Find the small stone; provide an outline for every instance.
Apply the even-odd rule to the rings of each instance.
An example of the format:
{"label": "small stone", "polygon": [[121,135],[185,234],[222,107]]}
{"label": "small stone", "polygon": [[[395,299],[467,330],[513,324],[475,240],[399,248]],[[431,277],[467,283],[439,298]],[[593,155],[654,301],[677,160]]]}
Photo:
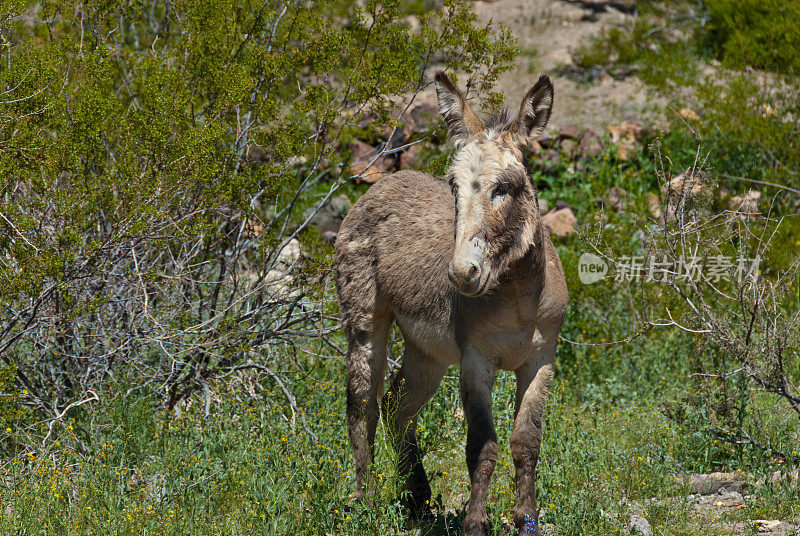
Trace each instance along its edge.
{"label": "small stone", "polygon": [[292,238],[281,250],[278,254],[277,259],[278,264],[288,267],[295,263],[301,257],[301,249],[299,241],[295,238]]}
{"label": "small stone", "polygon": [[563,140],[567,139],[578,140],[581,138],[580,128],[578,125],[574,123],[570,123],[563,126],[559,132],[559,138]]}
{"label": "small stone", "polygon": [[628,202],[628,192],[619,186],[613,186],[603,195],[600,201],[603,207],[617,211],[623,212],[627,208]]}
{"label": "small stone", "polygon": [[582,157],[597,157],[603,152],[603,145],[597,134],[592,129],[587,129],[576,148],[576,154]]}
{"label": "small stone", "polygon": [[560,200],[557,200],[555,206],[556,210],[560,210],[562,209],[569,208],[569,204],[566,201],[558,199]]}
{"label": "small stone", "polygon": [[697,195],[703,191],[705,175],[702,171],[687,169],[675,176],[669,181],[665,190],[672,196],[676,196],[680,197],[684,196]]}
{"label": "small stone", "polygon": [[637,143],[642,141],[644,136],[644,125],[638,121],[626,120],[618,124],[608,126],[608,131],[611,137],[612,142],[616,143],[623,140],[633,143]]}
{"label": "small stone", "polygon": [[349,146],[353,163],[351,164],[350,169],[351,175],[356,176],[358,181],[373,184],[393,169],[396,163],[394,159],[388,156],[380,156],[376,158],[377,150],[369,145],[359,140],[354,140]]}
{"label": "small stone", "polygon": [[657,220],[661,218],[662,212],[661,208],[660,199],[658,195],[651,192],[646,194],[646,202],[648,210],[651,216]]}
{"label": "small stone", "polygon": [[753,522],[758,532],[761,533],[778,532],[782,530],[783,526],[783,522],[776,520],[754,520]]}
{"label": "small stone", "polygon": [[685,107],[681,109],[678,113],[681,118],[691,121],[697,121],[701,118],[699,116],[693,109]]}
{"label": "small stone", "polygon": [[748,190],[747,192],[741,195],[732,196],[729,201],[729,209],[740,213],[749,214],[755,214],[759,212],[758,207],[758,203],[761,196],[761,192],[756,190]]}
{"label": "small stone", "polygon": [[576,147],[578,146],[578,142],[574,139],[569,138],[567,139],[563,139],[560,143],[560,147],[562,151],[566,154],[571,157],[575,152]]}
{"label": "small stone", "polygon": [[527,147],[531,154],[537,156],[541,154],[543,149],[542,150],[542,146],[537,140],[536,142],[535,140],[528,143]]}
{"label": "small stone", "polygon": [[549,210],[550,209],[548,201],[545,199],[539,198],[538,201],[540,215],[545,215]]}
{"label": "small stone", "polygon": [[629,521],[628,528],[631,533],[643,536],[650,536],[651,530],[649,522],[643,517],[639,515],[631,515]]}
{"label": "small stone", "polygon": [[542,222],[549,230],[552,235],[559,238],[563,238],[573,234],[577,223],[577,220],[571,209],[567,208],[553,211],[542,217]]}
{"label": "small stone", "polygon": [[421,150],[420,144],[416,144],[408,147],[408,149],[400,154],[399,161],[399,165],[400,169],[416,169],[418,164],[418,157]]}

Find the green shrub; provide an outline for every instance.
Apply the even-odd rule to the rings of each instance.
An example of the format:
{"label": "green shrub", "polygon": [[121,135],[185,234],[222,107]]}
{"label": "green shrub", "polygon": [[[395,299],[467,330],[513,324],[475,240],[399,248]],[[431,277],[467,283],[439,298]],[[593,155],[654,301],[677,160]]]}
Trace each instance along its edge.
{"label": "green shrub", "polygon": [[773,0],[703,0],[711,18],[702,42],[710,50],[728,67],[739,69],[749,66],[785,74],[800,75],[800,27],[797,23],[800,18],[800,3],[795,1]]}

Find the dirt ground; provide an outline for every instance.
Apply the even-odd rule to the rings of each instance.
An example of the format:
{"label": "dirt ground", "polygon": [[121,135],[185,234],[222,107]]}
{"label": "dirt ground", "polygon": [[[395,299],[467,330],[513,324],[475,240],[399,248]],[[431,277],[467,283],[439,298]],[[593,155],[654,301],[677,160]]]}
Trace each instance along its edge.
{"label": "dirt ground", "polygon": [[628,119],[644,120],[652,124],[661,116],[660,111],[665,101],[648,90],[636,76],[631,75],[618,79],[602,74],[589,81],[575,72],[572,53],[587,37],[598,34],[607,26],[618,25],[632,19],[634,15],[629,2],[622,0],[498,0],[474,2],[474,9],[481,22],[500,22],[510,28],[522,51],[513,68],[502,77],[498,88],[516,108],[516,102],[535,81],[541,72],[550,75],[556,89],[556,97],[549,130],[556,131],[565,124],[573,123],[602,132],[609,124]]}

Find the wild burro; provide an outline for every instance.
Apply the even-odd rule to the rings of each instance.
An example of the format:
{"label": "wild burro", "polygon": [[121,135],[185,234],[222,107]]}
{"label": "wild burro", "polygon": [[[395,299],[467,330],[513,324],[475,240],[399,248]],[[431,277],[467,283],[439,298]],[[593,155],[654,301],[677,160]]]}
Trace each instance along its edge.
{"label": "wild burro", "polygon": [[491,392],[497,368],[516,373],[516,413],[510,446],[516,472],[516,499],[513,518],[521,534],[532,535],[536,520],[535,477],[541,442],[543,409],[552,376],[557,339],[569,300],[561,262],[540,219],[536,188],[524,165],[522,148],[542,134],[551,113],[554,91],[548,76],[542,76],[524,97],[516,118],[505,111],[482,121],[468,106],[463,95],[443,72],[436,74],[438,104],[456,148],[446,179],[415,171],[400,171],[377,182],[353,207],[343,222],[336,243],[337,287],[344,329],[349,341],[348,362],[347,417],[356,470],[355,498],[363,498],[370,479],[373,447],[387,361],[387,339],[392,321],[397,323],[406,341],[401,365],[381,403],[399,449],[399,472],[404,475],[413,515],[422,515],[432,492],[420,457],[415,435],[417,414],[437,389],[448,366],[460,364],[460,392],[468,426],[466,457],[471,486],[464,525],[465,535],[485,535],[489,526],[484,504],[499,451],[491,410]]}

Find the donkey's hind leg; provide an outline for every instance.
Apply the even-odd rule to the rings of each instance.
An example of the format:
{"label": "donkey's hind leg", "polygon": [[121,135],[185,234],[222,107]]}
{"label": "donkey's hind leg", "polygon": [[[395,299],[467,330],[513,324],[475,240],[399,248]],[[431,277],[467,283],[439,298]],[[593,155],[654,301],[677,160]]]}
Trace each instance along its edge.
{"label": "donkey's hind leg", "polygon": [[390,430],[399,455],[399,465],[398,470],[401,477],[405,477],[404,491],[409,493],[408,502],[412,517],[419,519],[431,497],[431,489],[422,462],[416,438],[417,417],[420,410],[437,390],[445,373],[447,366],[427,357],[416,347],[406,341],[401,367],[393,379],[390,387],[383,400],[384,419]]}
{"label": "donkey's hind leg", "polygon": [[378,407],[378,398],[381,394],[386,367],[387,340],[392,318],[387,308],[365,312],[348,311],[345,326],[349,341],[347,363],[347,418],[350,442],[353,450],[356,478],[356,489],[352,497],[359,500],[365,497],[365,485],[369,479],[374,447],[374,441],[379,414]]}

